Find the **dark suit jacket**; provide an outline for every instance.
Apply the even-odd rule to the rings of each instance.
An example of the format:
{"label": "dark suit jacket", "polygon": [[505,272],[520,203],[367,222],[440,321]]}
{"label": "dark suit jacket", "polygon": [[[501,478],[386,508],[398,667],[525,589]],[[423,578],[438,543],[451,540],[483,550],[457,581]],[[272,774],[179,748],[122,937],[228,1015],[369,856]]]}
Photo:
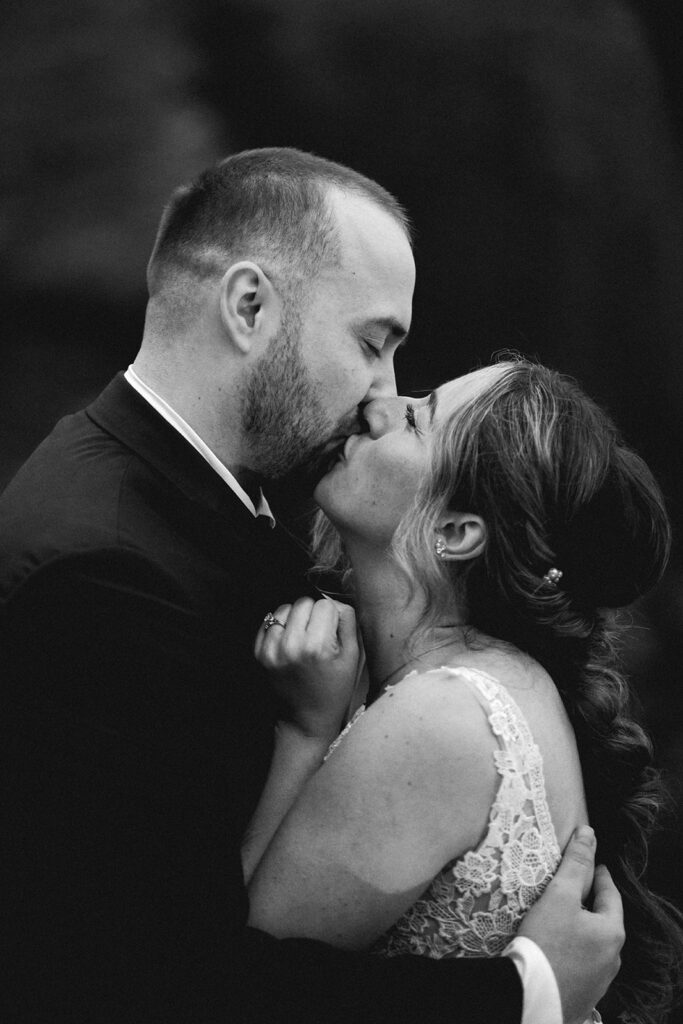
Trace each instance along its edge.
{"label": "dark suit jacket", "polygon": [[240,838],[255,806],[268,769],[275,709],[268,687],[250,652],[263,613],[305,591],[305,553],[285,532],[255,520],[205,462],[119,375],[88,409],[61,421],[25,465],[0,499],[0,632],[2,659],[1,754],[7,811],[2,830],[10,857],[0,909],[7,932],[8,978],[0,983],[1,1019],[36,1024],[65,1020],[77,1024],[217,1024],[229,1021],[331,1022],[519,1021],[521,988],[509,960],[436,963],[416,958],[400,961],[350,954],[307,940],[278,941],[246,927],[247,905],[239,858]]}

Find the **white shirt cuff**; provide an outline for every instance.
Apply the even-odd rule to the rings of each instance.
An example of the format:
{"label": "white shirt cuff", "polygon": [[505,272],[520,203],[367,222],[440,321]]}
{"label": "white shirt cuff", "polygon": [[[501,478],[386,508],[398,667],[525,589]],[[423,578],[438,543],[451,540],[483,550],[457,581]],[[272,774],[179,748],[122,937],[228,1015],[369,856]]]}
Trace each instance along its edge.
{"label": "white shirt cuff", "polygon": [[512,959],[519,973],[523,988],[523,1010],[521,1024],[563,1024],[561,1001],[558,987],[553,971],[547,958],[538,945],[526,936],[516,936],[502,953]]}

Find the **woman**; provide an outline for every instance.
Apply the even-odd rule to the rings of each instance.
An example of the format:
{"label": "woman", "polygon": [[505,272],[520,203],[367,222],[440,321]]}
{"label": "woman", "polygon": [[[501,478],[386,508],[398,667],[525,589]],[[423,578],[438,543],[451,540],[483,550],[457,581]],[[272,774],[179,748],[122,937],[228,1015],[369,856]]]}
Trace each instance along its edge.
{"label": "woman", "polygon": [[[628,692],[615,658],[616,622],[603,610],[628,604],[658,581],[666,563],[670,533],[659,490],[641,459],[622,444],[611,421],[570,379],[522,360],[499,363],[446,384],[419,403],[385,398],[365,407],[369,433],[350,437],[341,458],[317,487],[316,498],[341,539],[365,646],[373,699],[321,765],[330,730],[349,694],[345,685],[356,658],[349,612],[302,600],[271,615],[257,638],[257,653],[289,701],[309,702],[303,735],[282,729],[266,794],[244,846],[253,924],[278,935],[307,935],[349,948],[372,948],[381,955],[484,956],[500,953],[554,872],[573,829],[589,820],[597,832],[601,860],[609,867],[624,899],[627,935],[622,971],[610,994],[609,1011],[637,1022],[660,1022],[671,1001],[683,944],[675,914],[642,881],[649,835],[660,802],[648,739],[630,715]],[[317,545],[328,557],[336,542],[328,526],[318,526]]]}

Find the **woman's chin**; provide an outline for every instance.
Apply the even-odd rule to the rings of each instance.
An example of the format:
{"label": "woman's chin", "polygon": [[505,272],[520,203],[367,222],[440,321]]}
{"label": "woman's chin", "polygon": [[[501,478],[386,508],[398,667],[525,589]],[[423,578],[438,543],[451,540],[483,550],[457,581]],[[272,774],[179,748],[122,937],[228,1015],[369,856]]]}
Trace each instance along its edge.
{"label": "woman's chin", "polygon": [[326,506],[328,502],[333,501],[335,485],[335,478],[342,463],[341,459],[336,459],[328,469],[326,473],[319,479],[313,493],[314,501],[326,512],[328,511]]}
{"label": "woman's chin", "polygon": [[336,466],[330,469],[324,476],[319,479],[313,492],[313,498],[315,502],[324,512],[328,513],[328,507],[330,484],[329,478],[334,472]]}

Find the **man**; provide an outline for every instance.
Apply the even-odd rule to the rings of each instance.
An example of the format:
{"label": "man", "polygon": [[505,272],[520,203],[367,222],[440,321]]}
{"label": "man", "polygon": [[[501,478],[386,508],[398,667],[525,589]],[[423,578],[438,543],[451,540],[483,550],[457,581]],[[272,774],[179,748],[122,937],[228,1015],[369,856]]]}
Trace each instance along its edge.
{"label": "man", "polygon": [[[0,589],[5,688],[3,749],[11,812],[8,833],[13,863],[4,913],[14,926],[4,1020],[89,1022],[352,1021],[520,1021],[523,977],[525,1023],[558,1021],[577,1018],[604,990],[617,969],[621,935],[619,899],[603,875],[594,914],[580,909],[594,851],[590,840],[576,843],[556,882],[527,923],[528,934],[545,949],[560,989],[537,946],[518,942],[510,957],[467,962],[384,961],[301,940],[278,941],[244,927],[247,913],[239,846],[267,773],[276,707],[250,652],[263,613],[302,591],[306,553],[274,520],[259,484],[271,481],[304,491],[352,433],[362,429],[362,405],[395,389],[392,357],[409,330],[414,267],[405,216],[392,196],[350,170],[292,150],[263,150],[234,155],[176,194],[163,219],[149,267],[150,297],[142,346],[134,364],[86,410],[62,421],[23,467],[0,501]],[[545,990],[551,1003],[533,1006]]]}

